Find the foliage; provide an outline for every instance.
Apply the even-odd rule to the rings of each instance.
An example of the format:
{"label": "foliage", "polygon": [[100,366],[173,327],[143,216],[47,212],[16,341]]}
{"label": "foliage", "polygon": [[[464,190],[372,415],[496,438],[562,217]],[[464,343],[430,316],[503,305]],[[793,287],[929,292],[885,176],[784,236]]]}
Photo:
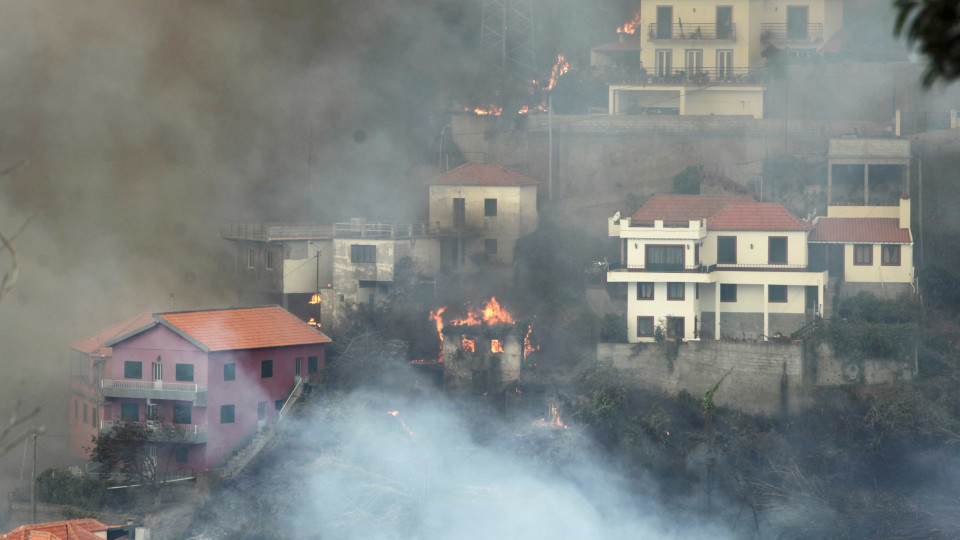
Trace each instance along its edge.
{"label": "foliage", "polygon": [[627,326],[625,314],[618,314],[606,313],[600,321],[599,336],[601,342],[614,343],[623,343],[627,342],[627,335],[626,328]]}
{"label": "foliage", "polygon": [[918,275],[922,288],[924,300],[929,304],[935,307],[955,312],[960,308],[960,274],[950,269],[938,266],[933,266],[918,271]]}
{"label": "foliage", "polygon": [[913,323],[917,321],[919,312],[919,306],[908,298],[893,300],[887,300],[879,298],[866,292],[860,292],[858,295],[844,300],[838,310],[838,315],[842,318],[850,321],[874,323],[897,324]]}
{"label": "foliage", "polygon": [[192,435],[187,433],[183,425],[163,422],[120,422],[111,429],[101,432],[92,438],[91,461],[99,466],[103,472],[121,474],[125,481],[156,486],[166,481],[173,468],[177,451],[192,442]]}
{"label": "foliage", "polygon": [[679,194],[699,194],[701,181],[700,172],[700,168],[695,166],[689,166],[673,177],[673,192]]}
{"label": "foliage", "polygon": [[67,469],[51,469],[43,470],[37,477],[37,497],[39,501],[54,504],[81,506],[87,508],[99,506],[104,494],[106,486],[100,479],[87,475],[75,475]]}
{"label": "foliage", "polygon": [[909,44],[919,49],[920,53],[927,58],[928,64],[922,79],[924,86],[928,88],[938,81],[950,82],[960,78],[960,41],[956,30],[960,25],[960,11],[956,0],[894,0],[897,16],[894,29],[895,36],[905,36]]}
{"label": "foliage", "polygon": [[824,325],[825,339],[831,346],[835,354],[857,358],[902,358],[913,354],[914,349],[917,339],[918,330],[916,324],[893,324],[847,321],[840,319],[834,319]]}

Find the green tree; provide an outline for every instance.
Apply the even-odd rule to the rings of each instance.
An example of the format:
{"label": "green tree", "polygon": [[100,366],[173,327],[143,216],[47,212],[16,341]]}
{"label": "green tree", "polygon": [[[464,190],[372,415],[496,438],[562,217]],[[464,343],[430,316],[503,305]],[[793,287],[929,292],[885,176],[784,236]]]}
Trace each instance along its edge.
{"label": "green tree", "polygon": [[699,167],[693,166],[689,166],[673,177],[673,192],[679,194],[699,194],[701,179]]}
{"label": "green tree", "polygon": [[189,434],[183,425],[163,422],[120,422],[111,429],[102,432],[92,438],[93,447],[89,448],[91,460],[101,468],[102,472],[118,474],[124,482],[142,484],[158,487],[169,479],[174,471],[175,455],[193,442],[193,435]]}

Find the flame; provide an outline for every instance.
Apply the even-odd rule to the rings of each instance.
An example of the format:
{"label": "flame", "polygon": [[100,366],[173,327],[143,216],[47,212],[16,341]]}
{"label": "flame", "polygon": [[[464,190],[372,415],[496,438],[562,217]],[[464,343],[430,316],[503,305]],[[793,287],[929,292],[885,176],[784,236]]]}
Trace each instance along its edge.
{"label": "flame", "polygon": [[403,419],[398,417],[399,411],[395,410],[393,411],[388,411],[387,414],[398,418],[402,426],[407,432],[411,437],[414,433],[409,427]]}
{"label": "flame", "polygon": [[532,324],[528,325],[528,329],[524,337],[524,347],[523,358],[526,359],[531,353],[540,349],[539,343],[535,347],[532,343],[531,337],[532,329]]}
{"label": "flame", "polygon": [[311,317],[307,322],[308,325],[316,327],[321,327],[321,324],[316,322],[315,318]]}
{"label": "flame", "polygon": [[503,344],[500,340],[496,339],[491,339],[491,353],[500,353],[504,352]]}
{"label": "flame", "polygon": [[438,364],[443,362],[443,344],[444,340],[442,315],[446,308],[447,307],[441,307],[434,311],[430,311],[430,320],[434,321],[437,332],[440,342],[440,348],[438,360]]}
{"label": "flame", "polygon": [[559,408],[556,404],[551,404],[549,408],[549,419],[543,417],[540,421],[540,423],[549,426],[553,427],[557,427],[567,429],[567,425],[562,422]]}
{"label": "flame", "polygon": [[546,89],[548,91],[552,90],[556,85],[560,77],[567,73],[569,70],[569,62],[567,62],[564,55],[558,54],[557,62],[552,68],[550,80]]}
{"label": "flame", "polygon": [[518,111],[518,114],[528,114],[530,109],[529,110],[529,106],[525,105]]}
{"label": "flame", "polygon": [[310,301],[309,300],[309,304],[317,304],[321,303],[322,298],[320,293],[316,293],[314,294],[313,294]]}
{"label": "flame", "polygon": [[641,21],[640,12],[638,11],[633,17],[630,21],[621,26],[617,28],[616,32],[619,34],[627,34],[631,35],[635,33],[637,29],[641,25]]}
{"label": "flame", "polygon": [[463,109],[467,112],[472,112],[476,115],[481,116],[499,116],[502,112],[502,107],[497,107],[492,105],[488,108],[482,108],[478,107],[471,109],[470,107],[466,107]]}
{"label": "flame", "polygon": [[474,340],[470,339],[465,336],[462,336],[461,346],[461,350],[465,352],[475,352],[475,344]]}
{"label": "flame", "polygon": [[396,417],[399,413],[400,412],[396,410],[394,411],[388,411],[388,413],[386,413]]}
{"label": "flame", "polygon": [[460,319],[455,319],[449,322],[456,326],[473,326],[485,323],[489,325],[504,324],[511,324],[514,322],[511,314],[500,306],[495,297],[491,297],[491,299],[486,303],[481,311],[471,310],[468,313],[466,318]]}

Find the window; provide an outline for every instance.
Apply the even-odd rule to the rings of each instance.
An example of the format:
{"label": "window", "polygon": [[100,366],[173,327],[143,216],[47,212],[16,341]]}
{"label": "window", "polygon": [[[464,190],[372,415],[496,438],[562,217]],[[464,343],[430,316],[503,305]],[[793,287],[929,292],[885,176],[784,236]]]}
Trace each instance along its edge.
{"label": "window", "polygon": [[128,422],[139,422],[139,403],[122,402],[121,405],[121,421]]}
{"label": "window", "polygon": [[142,379],[142,362],[126,361],[124,363],[124,378],[129,379]]}
{"label": "window", "polygon": [[319,368],[318,357],[316,356],[309,356],[308,359],[308,374],[314,374],[318,373]]}
{"label": "window", "polygon": [[377,286],[377,282],[372,280],[358,280],[358,288],[364,289],[365,288],[374,288]]}
{"label": "window", "polygon": [[88,419],[88,407],[86,403],[84,403],[83,406],[83,423],[87,423]]}
{"label": "window", "polygon": [[720,284],[720,302],[737,302],[737,284]]}
{"label": "window", "polygon": [[866,244],[868,245],[854,245],[854,265],[864,265],[868,266],[873,264],[873,245]]}
{"label": "window", "polygon": [[769,264],[786,264],[788,260],[787,255],[787,237],[768,237],[768,260]]}
{"label": "window", "polygon": [[272,250],[267,250],[266,253],[266,263],[265,265],[267,270],[271,270],[274,268],[273,259],[274,254]]}
{"label": "window", "polygon": [[808,35],[808,23],[809,17],[808,6],[787,6],[787,21],[786,25],[787,35],[787,39],[807,39]]}
{"label": "window", "polygon": [[488,217],[493,217],[497,216],[497,199],[493,198],[487,198],[484,202],[484,215]]}
{"label": "window", "polygon": [[263,360],[261,364],[261,378],[269,378],[273,376],[273,360]]}
{"label": "window", "polygon": [[718,80],[728,80],[734,78],[733,59],[733,50],[717,50],[716,72],[717,71],[716,76]]}
{"label": "window", "polygon": [[735,236],[720,236],[717,240],[717,264],[736,264],[737,260],[737,240]]}
{"label": "window", "polygon": [[730,39],[732,36],[732,6],[717,6],[716,11],[716,35],[717,39]]}
{"label": "window", "polygon": [[672,6],[657,6],[656,16],[657,18],[657,28],[656,35],[657,39],[670,39],[672,36]]}
{"label": "window", "polygon": [[147,404],[145,407],[145,420],[152,421],[159,420],[159,408],[157,404]]}
{"label": "window", "polygon": [[173,418],[172,420],[174,424],[192,424],[192,405],[181,405],[175,404],[173,407]]}
{"label": "window", "polygon": [[453,198],[453,220],[455,228],[462,228],[465,224],[465,198]]}
{"label": "window", "polygon": [[672,49],[656,49],[656,75],[659,77],[669,77],[672,73]]}
{"label": "window", "polygon": [[376,245],[361,245],[353,244],[351,247],[351,263],[376,263]]}
{"label": "window", "polygon": [[668,317],[666,318],[667,328],[667,338],[679,338],[681,339],[685,337],[685,317]]}
{"label": "window", "polygon": [[284,402],[284,400],[276,400],[275,403],[275,410],[279,411],[283,408]]}
{"label": "window", "polygon": [[654,283],[650,282],[638,282],[637,285],[637,300],[654,300]]}
{"label": "window", "polygon": [[682,245],[678,246],[668,246],[646,245],[646,270],[651,271],[678,272],[683,271],[684,265],[684,248]]}
{"label": "window", "polygon": [[498,246],[497,245],[497,239],[484,239],[484,245],[485,253],[491,255],[496,254]]}
{"label": "window", "polygon": [[175,463],[188,463],[189,459],[189,447],[186,446],[176,447],[175,454]]}
{"label": "window", "polygon": [[685,283],[669,282],[671,283],[667,283],[667,300],[684,300],[685,296]]}
{"label": "window", "polygon": [[654,324],[652,316],[637,316],[637,337],[654,337]]}
{"label": "window", "polygon": [[695,299],[699,299],[700,295],[700,290],[699,283],[695,283]]}
{"label": "window", "polygon": [[296,357],[295,360],[295,375],[299,376],[300,375],[301,375],[302,366],[302,362],[303,358],[301,357]]}
{"label": "window", "polygon": [[232,381],[236,379],[236,363],[225,363],[223,369],[223,381]]}
{"label": "window", "polygon": [[701,74],[703,71],[703,53],[702,49],[687,49],[685,52],[685,57],[686,61],[685,65],[687,76],[689,77]]}
{"label": "window", "polygon": [[157,362],[153,362],[152,366],[153,374],[153,381],[162,381],[162,368],[163,366],[160,360],[159,356]]}
{"label": "window", "polygon": [[255,251],[253,248],[249,248],[248,251],[248,268],[254,268],[255,266]]}
{"label": "window", "polygon": [[95,406],[91,408],[92,416],[92,420],[91,425],[95,427],[97,427],[99,423],[99,409]]}
{"label": "window", "polygon": [[787,302],[787,286],[783,285],[768,285],[768,301],[771,302],[779,302],[777,303]]}
{"label": "window", "polygon": [[187,382],[194,382],[194,365],[190,364],[179,364],[179,363],[175,365],[175,377],[176,381]]}
{"label": "window", "polygon": [[901,263],[901,245],[882,245],[881,250],[881,264],[885,266],[899,266]]}
{"label": "window", "polygon": [[235,405],[222,405],[220,408],[220,423],[223,424],[234,423],[235,419]]}
{"label": "window", "polygon": [[258,421],[262,421],[266,419],[266,408],[267,402],[263,400],[262,402],[258,402],[257,407],[257,417]]}

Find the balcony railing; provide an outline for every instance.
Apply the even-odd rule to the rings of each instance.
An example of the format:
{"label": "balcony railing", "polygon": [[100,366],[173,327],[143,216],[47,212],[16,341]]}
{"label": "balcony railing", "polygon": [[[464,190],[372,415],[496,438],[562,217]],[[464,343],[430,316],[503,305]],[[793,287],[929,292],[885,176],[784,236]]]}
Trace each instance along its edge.
{"label": "balcony railing", "polygon": [[354,221],[334,224],[334,236],[341,238],[364,238],[379,239],[406,238],[427,236],[431,234],[429,224],[424,222],[411,222],[407,223],[395,222],[376,222]]}
{"label": "balcony railing", "polygon": [[[161,429],[161,425],[157,422],[149,421],[145,423],[151,430],[150,440],[157,442],[177,442],[187,444],[202,444],[207,442],[207,425],[203,424],[167,424],[168,429]],[[121,421],[103,420],[100,427],[101,431],[108,431],[116,426],[125,423]]]}
{"label": "balcony railing", "polygon": [[663,272],[706,273],[721,270],[768,270],[791,271],[813,271],[808,265],[800,264],[727,264],[699,265],[695,267],[683,267],[677,264],[661,263],[653,263],[645,265],[630,264],[626,266],[627,270],[633,272]]}
{"label": "balcony railing", "polygon": [[805,25],[791,25],[787,23],[761,23],[761,39],[768,41],[803,41],[818,42],[823,40],[823,23],[812,23]]}
{"label": "balcony railing", "polygon": [[616,72],[609,71],[605,72],[607,84],[613,84],[694,86],[735,85],[758,85],[765,84],[767,79],[766,72],[761,68],[735,67],[726,68],[704,68],[663,70],[653,69],[648,72],[642,68],[617,70]]}
{"label": "balcony railing", "polygon": [[648,40],[723,40],[736,41],[736,25],[732,23],[724,25],[713,22],[702,22],[684,23],[680,22],[671,24],[664,24],[652,23],[648,25]]}
{"label": "balcony railing", "polygon": [[706,271],[725,270],[767,270],[806,271],[809,269],[808,265],[802,264],[739,264],[720,263],[708,266]]}
{"label": "balcony railing", "polygon": [[207,385],[199,383],[167,382],[159,381],[124,380],[105,380],[101,382],[102,396],[107,397],[141,399],[164,399],[169,400],[192,401],[195,406],[206,406],[207,398]]}
{"label": "balcony railing", "polygon": [[694,267],[684,267],[678,264],[660,263],[651,263],[653,264],[643,265],[627,264],[626,269],[631,272],[650,272],[673,273],[700,273],[706,271],[702,265]]}

